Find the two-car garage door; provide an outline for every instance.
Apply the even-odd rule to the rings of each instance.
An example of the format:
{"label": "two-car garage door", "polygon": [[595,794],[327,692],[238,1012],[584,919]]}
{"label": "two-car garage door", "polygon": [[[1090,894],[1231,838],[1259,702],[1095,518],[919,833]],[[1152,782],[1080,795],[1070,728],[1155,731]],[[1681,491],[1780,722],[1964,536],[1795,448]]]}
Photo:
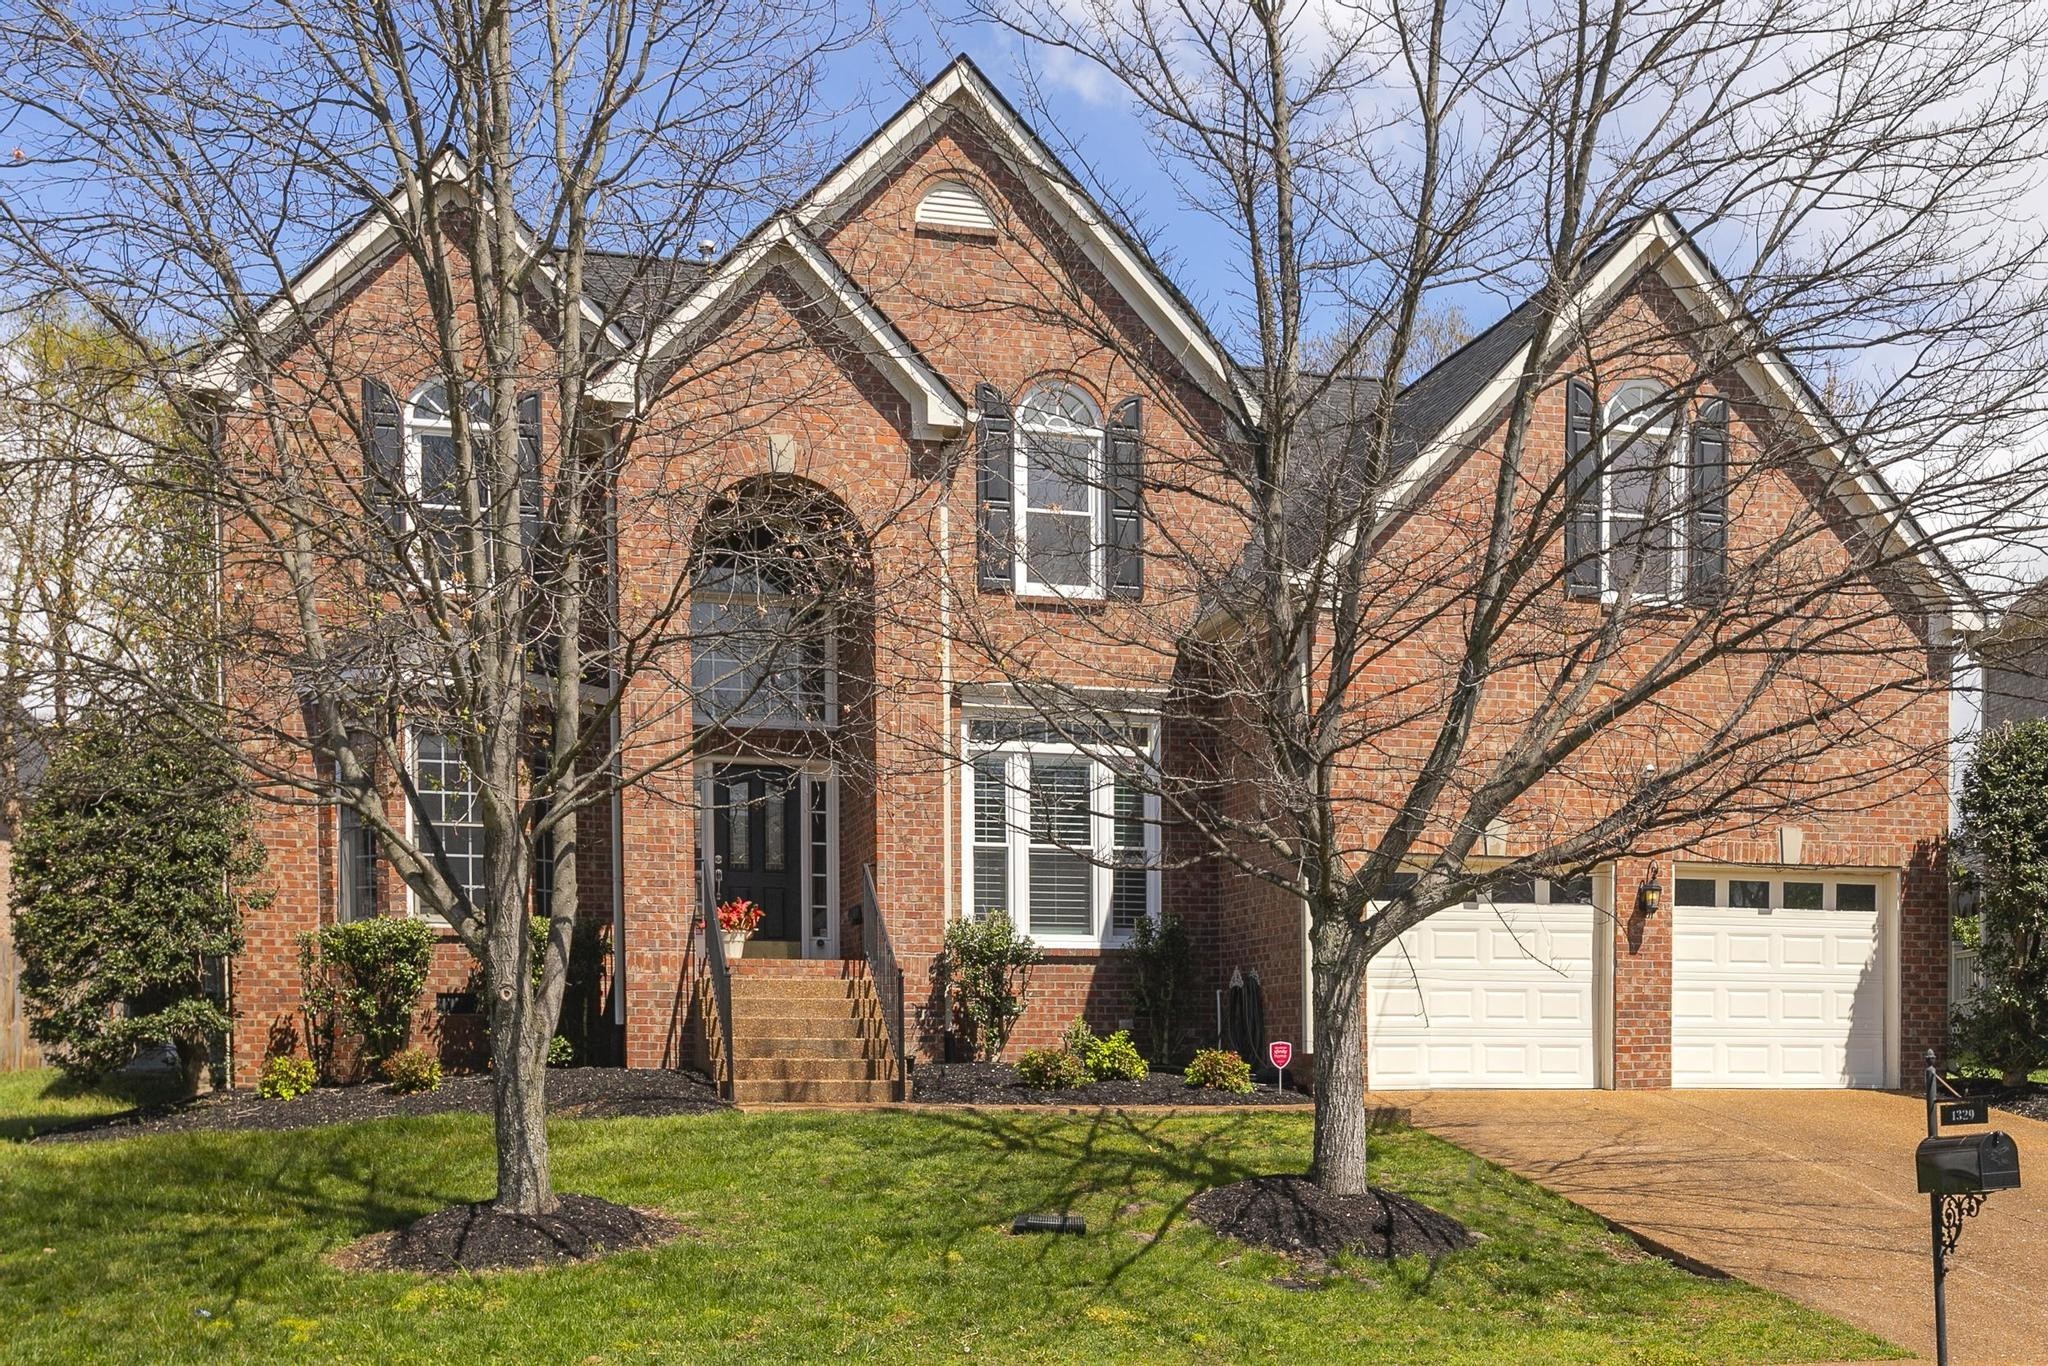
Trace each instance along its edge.
{"label": "two-car garage door", "polygon": [[1524,893],[1530,900],[1446,908],[1418,925],[1372,961],[1368,970],[1368,1084],[1375,1089],[1472,1088],[1587,1088],[1599,1085],[1597,992],[1601,916],[1587,900],[1563,899],[1585,889],[1539,883]]}
{"label": "two-car garage door", "polygon": [[[1890,954],[1880,879],[1770,870],[1689,873],[1679,869],[1672,901],[1671,1078],[1673,1087],[1876,1088],[1890,1084]],[[1430,917],[1373,960],[1368,969],[1368,1084],[1375,1089],[1496,1088],[1587,1088],[1604,1084],[1605,941],[1613,922],[1593,906],[1587,886],[1536,884],[1514,900],[1445,909]]]}

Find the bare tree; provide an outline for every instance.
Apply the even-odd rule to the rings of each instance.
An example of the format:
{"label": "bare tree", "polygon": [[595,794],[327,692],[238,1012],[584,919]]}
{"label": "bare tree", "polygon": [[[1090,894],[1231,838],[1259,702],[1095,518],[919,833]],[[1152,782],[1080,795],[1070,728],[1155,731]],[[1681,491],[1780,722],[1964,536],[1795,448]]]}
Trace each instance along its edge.
{"label": "bare tree", "polygon": [[[546,1055],[560,1009],[589,821],[622,788],[683,770],[720,721],[745,715],[760,697],[802,706],[803,668],[853,576],[824,568],[778,584],[775,611],[691,613],[698,588],[746,577],[749,556],[837,564],[839,528],[799,495],[741,516],[729,496],[769,418],[809,401],[778,360],[844,321],[810,302],[705,360],[657,326],[813,163],[817,60],[858,29],[813,0],[673,6],[663,0],[515,7],[432,0],[145,9],[32,0],[7,11],[9,137],[20,147],[0,196],[0,256],[18,302],[59,295],[149,361],[141,382],[174,399],[206,452],[174,482],[218,520],[215,610],[159,620],[219,653],[219,682],[201,698],[169,695],[120,641],[101,641],[95,667],[166,706],[212,711],[269,801],[289,810],[339,805],[369,837],[420,911],[443,918],[481,965],[488,995],[499,1209],[531,1213],[555,1206],[542,1106]],[[456,848],[446,839],[454,771],[474,782],[476,841]],[[537,868],[546,869],[547,934],[537,960],[527,926]],[[602,381],[637,367],[668,347],[637,391],[605,392]]]}
{"label": "bare tree", "polygon": [[[1243,395],[1230,422],[1176,413],[1201,448],[1147,453],[1147,494],[1205,501],[1204,523],[1150,519],[1144,615],[1076,614],[1060,631],[1094,633],[1133,686],[1171,678],[1193,758],[1137,770],[1204,856],[1274,889],[1275,915],[1308,907],[1316,1044],[1315,1178],[1331,1193],[1365,1188],[1364,997],[1367,963],[1435,912],[1529,875],[1561,877],[1805,814],[1866,812],[1936,779],[1944,767],[1950,654],[1978,604],[1955,570],[2037,527],[2042,468],[2032,456],[2044,371],[2041,232],[2007,208],[2040,193],[2042,16],[2024,4],[1607,3],[1058,4],[986,0],[976,8],[1029,40],[1100,67],[1137,113],[1173,182],[1232,242],[1222,333],[1242,358]],[[982,631],[983,657],[1080,742],[1102,719],[1096,692],[1031,684],[1032,647]],[[1439,364],[1418,365],[1434,303],[1484,293],[1515,303],[1505,320]],[[1799,373],[1838,376],[1825,407]],[[1037,305],[1088,322],[1072,298]]]}

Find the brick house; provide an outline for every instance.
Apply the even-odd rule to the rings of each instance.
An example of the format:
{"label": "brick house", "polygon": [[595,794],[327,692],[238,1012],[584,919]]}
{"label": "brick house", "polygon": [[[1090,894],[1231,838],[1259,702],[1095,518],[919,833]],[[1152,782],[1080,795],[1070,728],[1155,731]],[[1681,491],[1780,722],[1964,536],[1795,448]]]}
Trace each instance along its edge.
{"label": "brick house", "polygon": [[[1171,703],[1186,591],[1168,558],[1145,556],[1146,526],[1219,536],[1198,454],[1226,438],[1242,378],[1190,304],[1083,193],[983,76],[958,60],[807,195],[718,259],[674,269],[654,300],[593,268],[584,307],[638,344],[596,396],[645,424],[635,457],[619,473],[621,504],[658,509],[670,480],[715,481],[721,530],[622,518],[614,560],[620,597],[697,555],[705,623],[739,601],[772,618],[786,586],[717,537],[759,548],[778,518],[829,524],[858,550],[871,610],[820,635],[816,651],[767,671],[703,648],[675,672],[700,684],[691,707],[643,706],[638,751],[692,753],[584,823],[585,917],[607,928],[613,953],[596,997],[609,1059],[647,1068],[711,1061],[747,1096],[849,1097],[887,1091],[896,968],[904,973],[909,1052],[937,1057],[944,1025],[922,992],[947,922],[1005,906],[1047,951],[1015,1043],[1050,1042],[1077,1014],[1110,1029],[1134,1016],[1126,942],[1135,920],[1170,910],[1190,927],[1197,948],[1195,1032],[1209,1035],[1210,993],[1255,977],[1269,1036],[1294,1038],[1311,1060],[1303,912],[1289,897],[1203,856],[1104,755],[1127,750],[1172,767],[1190,740]],[[1842,809],[1701,834],[1678,853],[1610,862],[1572,880],[1531,880],[1420,925],[1372,968],[1367,1051],[1370,1085],[1401,1086],[1895,1086],[1902,1059],[1940,1042],[1946,1003],[1945,774],[1850,744],[1825,761],[1871,783]],[[279,804],[261,815],[273,892],[233,970],[235,1080],[246,1083],[296,1022],[296,936],[328,920],[407,910],[407,894],[335,809]],[[1408,454],[1385,561],[1402,573],[1455,544],[1474,491],[1485,487],[1502,386],[1529,344],[1527,308],[1512,312],[1400,395]],[[310,268],[301,288],[326,294],[338,339],[323,366],[361,367],[366,410],[403,452],[425,450],[448,417],[411,317],[420,289],[408,263],[366,222]],[[1926,558],[1898,608],[1861,627],[1881,648],[1862,669],[1900,751],[1938,751],[1947,728],[1947,659],[1971,600],[1945,565]],[[1671,323],[1716,281],[1697,248],[1661,214],[1609,242],[1583,284],[1585,311],[1607,327]],[[1733,374],[1686,418],[1727,452],[1761,447],[1757,413],[1810,405],[1800,380],[1775,361]],[[1658,367],[1587,381],[1583,358],[1564,352],[1536,413],[1538,448],[1562,463],[1596,410],[1623,409]],[[1048,683],[1116,701],[1119,719],[1095,744],[1047,731],[1017,697],[1019,658]],[[748,895],[770,913],[731,971],[732,1015],[722,1022],[698,912],[711,896]],[[1790,472],[1728,511],[1718,553],[1740,557],[1815,493]],[[442,948],[421,1021],[459,1060],[477,1032],[460,1008],[469,963],[451,936]],[[1909,525],[1875,498],[1834,508],[1841,535],[1907,536]],[[460,760],[424,730],[407,738],[414,770],[459,793]],[[1518,820],[1565,819],[1595,806],[1582,788],[1545,782]],[[1745,692],[1725,677],[1687,693],[1685,707],[1710,718]],[[1596,579],[1558,585],[1562,614],[1598,612]],[[459,800],[431,814],[454,844],[466,839]],[[1671,891],[1663,914],[1643,914],[1639,889],[1652,879]],[[713,385],[674,380],[691,367],[718,374]],[[1486,850],[1515,855],[1512,824]],[[1399,775],[1360,773],[1362,792]]]}

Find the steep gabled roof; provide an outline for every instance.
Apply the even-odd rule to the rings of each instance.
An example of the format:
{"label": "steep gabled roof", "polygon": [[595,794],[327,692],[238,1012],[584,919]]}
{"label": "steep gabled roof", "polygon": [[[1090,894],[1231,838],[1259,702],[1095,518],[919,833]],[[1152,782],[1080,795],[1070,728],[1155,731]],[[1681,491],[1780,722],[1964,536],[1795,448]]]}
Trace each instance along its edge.
{"label": "steep gabled roof", "polygon": [[913,439],[932,440],[964,432],[969,422],[967,406],[793,216],[784,213],[750,236],[699,280],[679,307],[648,332],[634,360],[614,366],[591,389],[594,400],[628,408],[643,399],[641,375],[708,325],[739,292],[778,266],[831,312],[831,320],[868,358],[911,407]]}
{"label": "steep gabled roof", "polygon": [[[1933,597],[1964,631],[1982,626],[1984,604],[1878,472],[1860,453],[1798,371],[1777,347],[1761,341],[1761,329],[1688,232],[1668,212],[1656,211],[1623,228],[1592,253],[1560,317],[1595,317],[1642,270],[1655,270],[1702,322],[1747,333],[1749,357],[1734,366],[1742,380],[1778,413],[1803,427],[1818,460],[1842,476],[1841,495],[1851,514],[1904,561],[1919,568]],[[1406,505],[1466,454],[1497,416],[1527,362],[1538,310],[1529,300],[1409,386],[1397,397],[1396,473],[1380,503],[1389,512]],[[1562,355],[1575,340],[1572,327],[1554,327],[1544,364]]]}
{"label": "steep gabled roof", "polygon": [[[394,217],[410,211],[411,189],[402,183],[390,192],[391,213],[373,204],[340,236],[294,276],[256,315],[254,349],[269,356],[291,343],[294,325],[342,297],[385,257],[399,239]],[[230,340],[210,351],[190,373],[187,384],[195,391],[235,399],[243,397],[253,379],[252,347]],[[444,150],[420,177],[435,204],[467,201],[467,166],[460,154]],[[559,298],[565,293],[559,272],[525,223],[515,224],[521,250],[541,258],[536,272],[541,284]],[[622,349],[628,342],[627,334],[610,325],[587,291],[577,303],[592,326],[603,329],[606,345]],[[488,203],[482,212],[495,212]]]}
{"label": "steep gabled roof", "polygon": [[[875,184],[949,119],[965,116],[1000,144],[1034,197],[1080,247],[1094,265],[1204,389],[1230,411],[1249,412],[1252,405],[1229,358],[1198,313],[1139,244],[1132,240],[1078,183],[969,58],[961,55],[787,211],[787,216],[808,233],[835,222]],[[656,349],[641,364],[662,359]]]}

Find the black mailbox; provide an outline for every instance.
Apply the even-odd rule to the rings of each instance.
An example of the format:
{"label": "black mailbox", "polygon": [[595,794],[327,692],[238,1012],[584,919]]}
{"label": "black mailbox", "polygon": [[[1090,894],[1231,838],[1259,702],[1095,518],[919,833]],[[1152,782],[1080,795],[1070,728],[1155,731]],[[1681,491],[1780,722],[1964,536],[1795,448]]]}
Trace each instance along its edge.
{"label": "black mailbox", "polygon": [[1916,1159],[1919,1192],[1928,1194],[1959,1195],[2018,1188],[2020,1184],[2018,1153],[2013,1140],[2003,1132],[1993,1131],[1978,1134],[1923,1139],[1917,1148]]}

